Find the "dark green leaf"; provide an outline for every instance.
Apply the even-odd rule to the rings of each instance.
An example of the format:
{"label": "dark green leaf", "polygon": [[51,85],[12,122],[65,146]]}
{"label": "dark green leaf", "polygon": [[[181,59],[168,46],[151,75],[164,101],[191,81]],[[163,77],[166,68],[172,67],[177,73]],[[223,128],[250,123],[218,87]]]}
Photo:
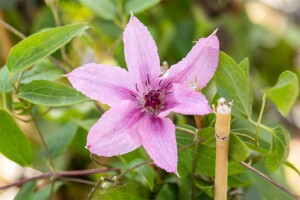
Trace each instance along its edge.
{"label": "dark green leaf", "polygon": [[112,20],[116,17],[117,12],[116,7],[112,2],[113,1],[107,0],[79,0],[81,3],[85,5],[89,8],[98,16],[105,19]]}
{"label": "dark green leaf", "polygon": [[36,80],[38,81],[33,81],[26,85],[22,86],[18,95],[18,97],[26,100],[32,103],[45,106],[65,106],[79,103],[84,102],[89,100],[88,98],[81,93],[74,89],[65,85],[59,84],[44,80]]}
{"label": "dark green leaf", "polygon": [[211,127],[207,127],[209,128],[204,128],[199,130],[198,133],[199,137],[204,141],[200,144],[206,145],[211,147],[215,147],[216,146],[215,133],[215,129]]}
{"label": "dark green leaf", "polygon": [[19,200],[32,199],[34,192],[34,188],[35,190],[36,182],[34,181],[30,181],[32,182],[28,182],[23,185],[20,190],[15,197],[14,200]]}
{"label": "dark green leaf", "polygon": [[272,142],[271,149],[270,153],[266,154],[265,158],[265,162],[266,166],[270,171],[274,171],[278,168],[283,164],[284,164],[289,154],[290,146],[289,148],[290,140],[290,134],[284,129],[281,126],[275,129],[274,130],[272,136]]}
{"label": "dark green leaf", "polygon": [[102,189],[99,190],[99,195],[95,193],[94,197],[97,197],[94,199],[105,200],[144,200],[146,194],[141,186],[136,184],[137,183],[127,183],[124,185],[119,186],[112,188],[110,188],[106,190]]}
{"label": "dark green leaf", "polygon": [[160,2],[160,0],[146,0],[148,1],[140,0],[129,0],[125,5],[125,11],[128,15],[131,11],[135,14],[137,14],[146,10],[150,8]]}
{"label": "dark green leaf", "polygon": [[[36,192],[33,196],[31,200],[49,200],[49,198],[51,194],[51,184],[50,184]],[[53,192],[56,192],[63,184],[63,182],[59,182],[58,181],[54,182],[54,185]]]}
{"label": "dark green leaf", "polygon": [[30,142],[23,132],[19,129],[18,125],[15,122],[11,115],[4,110],[0,109],[0,139],[1,143],[0,148],[0,152],[6,156],[8,158],[23,166],[25,166],[31,164],[33,157],[33,150]]}
{"label": "dark green leaf", "polygon": [[256,146],[255,141],[256,134],[253,132],[247,129],[239,129],[232,132],[237,135],[238,135],[241,140],[246,143],[247,146],[253,150],[264,154],[268,153],[270,150],[270,148],[271,144],[263,138],[260,135],[258,139],[259,145],[259,147]]}
{"label": "dark green leaf", "polygon": [[251,117],[252,111],[252,95],[244,72],[236,63],[233,59],[224,53],[220,51],[219,64],[215,74],[215,78],[216,86],[218,93],[220,97],[224,97],[227,101],[234,101],[234,105],[233,107],[232,114],[238,117],[242,118],[247,119]]}
{"label": "dark green leaf", "polygon": [[286,116],[289,112],[292,106],[295,102],[299,93],[299,81],[297,75],[292,72],[288,71],[285,71],[280,75],[278,80],[275,86],[265,91],[265,93],[269,99],[270,99],[274,102],[278,109],[280,113],[284,116]]}
{"label": "dark green leaf", "polygon": [[249,80],[249,59],[247,58],[244,59],[237,65],[243,70],[246,80]]}
{"label": "dark green leaf", "polygon": [[26,84],[32,81],[37,80],[44,80],[53,81],[59,79],[63,74],[54,64],[47,60],[41,60],[33,66],[33,68],[28,71],[25,72],[22,78],[21,83]]}
{"label": "dark green leaf", "polygon": [[[74,122],[70,122],[66,124],[54,134],[52,138],[51,137],[47,143],[48,147],[52,157],[54,158],[62,154],[68,147],[71,143],[77,131],[77,124]],[[46,155],[45,151],[43,149],[43,154]]]}
{"label": "dark green leaf", "polygon": [[165,184],[159,192],[155,199],[156,200],[161,200],[176,199],[174,192],[168,184]]}
{"label": "dark green leaf", "polygon": [[[154,184],[155,172],[153,168],[148,165],[143,165],[133,170],[143,177],[146,181],[151,191],[152,189],[153,191]],[[130,168],[141,163],[145,161],[146,160],[139,159],[135,159],[128,164],[128,168]]]}
{"label": "dark green leaf", "polygon": [[14,46],[10,51],[9,55],[7,59],[7,65],[10,72],[15,72],[27,69],[36,62],[43,58],[48,56],[70,41],[74,37],[80,35],[90,26],[86,23],[76,23],[78,24],[73,24],[60,27],[53,28],[34,34],[23,40]]}
{"label": "dark green leaf", "polygon": [[245,160],[249,155],[248,148],[246,144],[234,134],[232,132],[230,135],[229,152],[229,157],[233,160],[237,162],[239,162]]}

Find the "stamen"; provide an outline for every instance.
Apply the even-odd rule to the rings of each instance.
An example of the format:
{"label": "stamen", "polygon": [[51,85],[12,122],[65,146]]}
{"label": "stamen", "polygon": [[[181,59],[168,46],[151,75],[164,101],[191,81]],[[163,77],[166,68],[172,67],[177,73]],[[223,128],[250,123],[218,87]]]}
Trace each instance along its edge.
{"label": "stamen", "polygon": [[160,85],[162,81],[163,80],[160,80],[158,85]]}
{"label": "stamen", "polygon": [[134,94],[129,94],[132,95],[134,97],[138,97]]}
{"label": "stamen", "polygon": [[166,90],[168,88],[171,83],[170,81],[165,88]]}
{"label": "stamen", "polygon": [[167,92],[165,95],[171,94],[173,92]]}
{"label": "stamen", "polygon": [[137,86],[137,82],[135,85],[137,91],[139,91]]}
{"label": "stamen", "polygon": [[150,83],[149,74],[147,74],[147,78],[149,85]]}
{"label": "stamen", "polygon": [[146,79],[145,84],[147,87],[147,81]]}

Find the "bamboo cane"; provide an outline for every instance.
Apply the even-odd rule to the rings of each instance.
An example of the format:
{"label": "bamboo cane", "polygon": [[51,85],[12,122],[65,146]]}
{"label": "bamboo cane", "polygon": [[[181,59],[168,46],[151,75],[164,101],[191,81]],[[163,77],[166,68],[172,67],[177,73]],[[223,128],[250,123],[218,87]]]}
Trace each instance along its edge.
{"label": "bamboo cane", "polygon": [[215,175],[215,200],[226,200],[227,198],[227,188],[228,166],[228,152],[229,138],[230,128],[231,112],[232,102],[227,103],[225,99],[221,97],[218,101],[218,105],[216,109],[214,109],[216,114],[216,121],[215,125],[216,135],[216,152]]}

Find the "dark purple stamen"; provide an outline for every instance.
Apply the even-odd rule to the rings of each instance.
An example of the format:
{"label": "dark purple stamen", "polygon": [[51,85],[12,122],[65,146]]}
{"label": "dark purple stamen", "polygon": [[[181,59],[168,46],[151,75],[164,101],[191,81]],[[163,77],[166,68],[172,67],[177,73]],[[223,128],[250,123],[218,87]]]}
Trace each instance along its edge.
{"label": "dark purple stamen", "polygon": [[129,94],[133,96],[133,97],[137,97],[137,96],[133,94]]}
{"label": "dark purple stamen", "polygon": [[160,80],[158,85],[160,85],[162,81],[163,80]]}
{"label": "dark purple stamen", "polygon": [[167,92],[166,95],[173,93],[171,92]]}
{"label": "dark purple stamen", "polygon": [[165,89],[167,89],[171,83],[170,81],[166,86]]}
{"label": "dark purple stamen", "polygon": [[147,74],[147,78],[149,85],[150,83],[149,74]]}
{"label": "dark purple stamen", "polygon": [[154,90],[149,91],[146,95],[144,95],[145,100],[144,107],[146,108],[150,108],[151,110],[155,110],[161,105],[161,101],[160,96],[161,95],[160,91]]}
{"label": "dark purple stamen", "polygon": [[137,82],[135,85],[137,91],[139,91],[137,86]]}

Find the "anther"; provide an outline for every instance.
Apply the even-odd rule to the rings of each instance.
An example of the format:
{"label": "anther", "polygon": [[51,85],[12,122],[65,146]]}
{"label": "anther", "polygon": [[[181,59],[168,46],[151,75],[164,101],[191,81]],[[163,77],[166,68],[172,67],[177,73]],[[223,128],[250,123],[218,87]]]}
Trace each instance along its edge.
{"label": "anther", "polygon": [[133,96],[133,97],[137,97],[137,96],[133,94],[129,94]]}
{"label": "anther", "polygon": [[170,81],[166,86],[165,89],[167,89],[171,83]]}
{"label": "anther", "polygon": [[162,81],[163,80],[160,80],[158,85],[160,85]]}
{"label": "anther", "polygon": [[137,82],[135,85],[137,91],[139,91],[137,86]]}
{"label": "anther", "polygon": [[149,74],[147,74],[147,78],[149,85],[150,83]]}
{"label": "anther", "polygon": [[167,92],[166,95],[173,93],[171,92]]}

